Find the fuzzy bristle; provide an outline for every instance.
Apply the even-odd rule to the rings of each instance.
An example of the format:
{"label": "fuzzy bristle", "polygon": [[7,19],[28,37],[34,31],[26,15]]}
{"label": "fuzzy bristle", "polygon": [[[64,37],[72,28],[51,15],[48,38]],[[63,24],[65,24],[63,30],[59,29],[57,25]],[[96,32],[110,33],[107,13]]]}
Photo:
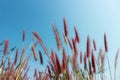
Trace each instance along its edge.
{"label": "fuzzy bristle", "polygon": [[80,62],[82,65],[82,50],[80,53]]}
{"label": "fuzzy bristle", "polygon": [[67,38],[68,35],[68,26],[66,20],[66,18],[63,19],[64,27],[64,33]]}
{"label": "fuzzy bristle", "polygon": [[68,39],[68,43],[71,49],[73,49],[72,43],[71,42],[69,38]]}
{"label": "fuzzy bristle", "polygon": [[22,41],[24,42],[26,37],[26,33],[24,29],[23,32]]}
{"label": "fuzzy bristle", "polygon": [[84,70],[87,70],[87,53],[85,51],[84,56]]}
{"label": "fuzzy bristle", "polygon": [[79,44],[80,42],[80,38],[77,30],[75,26],[74,27],[75,34],[76,38],[75,36],[75,42],[76,40]]}
{"label": "fuzzy bristle", "polygon": [[90,37],[88,35],[87,40],[87,56],[89,59],[90,55]]}
{"label": "fuzzy bristle", "polygon": [[91,59],[92,57],[92,62],[93,72],[96,73],[96,67],[95,58],[93,50],[92,49]]}
{"label": "fuzzy bristle", "polygon": [[66,61],[67,63],[67,58],[66,53],[64,47],[63,49],[63,56],[62,63],[63,69],[66,69],[67,65],[67,64]]}
{"label": "fuzzy bristle", "polygon": [[108,52],[108,45],[107,40],[106,33],[104,33],[104,41],[105,51]]}
{"label": "fuzzy bristle", "polygon": [[57,29],[55,25],[54,24],[52,25],[54,34],[56,39],[58,51],[59,50],[61,49],[61,41],[60,36]]}
{"label": "fuzzy bristle", "polygon": [[9,40],[5,40],[4,49],[4,54],[5,56],[8,51],[9,41]]}
{"label": "fuzzy bristle", "polygon": [[14,63],[14,65],[16,65],[18,58],[18,50],[17,48],[16,53]]}
{"label": "fuzzy bristle", "polygon": [[43,64],[43,59],[41,51],[39,49],[39,51],[40,63]]}
{"label": "fuzzy bristle", "polygon": [[45,52],[48,57],[49,57],[49,54],[47,49],[39,35],[35,32],[32,32],[33,34],[38,40]]}
{"label": "fuzzy bristle", "polygon": [[33,44],[31,48],[34,56],[34,60],[37,61],[37,56],[36,51],[34,46]]}
{"label": "fuzzy bristle", "polygon": [[95,52],[96,50],[96,43],[94,39],[93,41],[93,45]]}

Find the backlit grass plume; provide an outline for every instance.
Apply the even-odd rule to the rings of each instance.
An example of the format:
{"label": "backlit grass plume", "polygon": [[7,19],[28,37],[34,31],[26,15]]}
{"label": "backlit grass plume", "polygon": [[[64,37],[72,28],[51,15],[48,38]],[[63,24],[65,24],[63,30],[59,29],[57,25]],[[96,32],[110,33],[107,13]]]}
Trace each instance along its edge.
{"label": "backlit grass plume", "polygon": [[[32,75],[32,78],[35,80],[99,80],[105,80],[107,76],[106,74],[105,76],[105,72],[108,71],[110,78],[108,79],[112,80],[112,73],[109,59],[106,53],[108,53],[108,45],[106,33],[105,32],[103,36],[104,44],[104,49],[100,48],[100,50],[98,44],[96,47],[96,41],[90,37],[90,35],[89,34],[86,38],[85,48],[83,51],[80,44],[82,43],[82,39],[79,35],[79,30],[75,27],[73,27],[73,31],[75,34],[75,36],[71,36],[67,33],[70,33],[68,29],[69,29],[69,26],[67,24],[66,18],[63,18],[63,25],[64,29],[63,32],[59,32],[59,28],[56,26],[52,24],[52,27],[55,38],[55,41],[57,49],[57,51],[55,47],[49,47],[49,49],[47,49],[47,44],[46,46],[43,40],[38,33],[34,31],[30,33],[34,34],[33,35],[31,40],[30,45],[26,46],[25,43],[26,34],[25,30],[23,30],[22,37],[22,43],[24,43],[24,45],[20,48],[17,47],[17,45],[11,48],[9,42],[11,42],[7,39],[1,42],[0,45],[2,48],[1,49],[2,57],[0,57],[1,61],[0,62],[0,80],[29,80],[31,79],[31,75],[27,75],[29,74],[30,67],[34,67],[33,66],[29,66],[29,60],[31,60],[33,58],[35,62],[33,63],[38,64],[38,60],[39,61],[41,62],[39,63],[40,67],[38,68],[36,68],[32,71],[34,75]],[[114,67],[114,80],[116,80],[116,76],[117,66],[118,61],[119,49],[118,51],[115,58]],[[38,46],[38,42],[40,44],[41,48]],[[44,69],[43,70],[41,69],[41,65]],[[50,43],[52,43],[48,41],[50,40],[47,41]],[[11,58],[14,57],[14,59]],[[43,52],[42,50],[43,48]],[[49,51],[50,49],[50,53]],[[39,54],[39,58],[38,56]]]}

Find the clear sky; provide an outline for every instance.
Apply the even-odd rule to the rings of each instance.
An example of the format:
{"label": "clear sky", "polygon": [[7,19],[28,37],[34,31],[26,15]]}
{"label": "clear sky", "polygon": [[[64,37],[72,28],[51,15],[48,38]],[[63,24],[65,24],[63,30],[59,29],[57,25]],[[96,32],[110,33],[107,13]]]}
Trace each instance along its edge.
{"label": "clear sky", "polygon": [[[104,48],[103,41],[104,32],[108,33],[107,34],[108,41],[109,45],[109,51],[108,55],[111,61],[110,60],[112,68],[113,66],[113,62],[115,54],[120,46],[120,19],[120,1],[118,0],[0,0],[0,41],[4,40],[5,39],[9,39],[11,47],[15,45],[16,45],[21,48],[22,43],[21,39],[22,35],[22,30],[25,29],[27,34],[26,33],[27,39],[25,43],[26,45],[30,44],[31,39],[32,35],[31,31],[35,31],[39,33],[39,34],[43,39],[49,51],[51,47],[55,47],[56,45],[54,41],[55,41],[52,30],[51,25],[51,23],[55,23],[62,34],[63,31],[63,17],[66,17],[69,28],[70,36],[74,35],[73,26],[75,25],[77,28],[79,32],[81,39],[81,43],[80,48],[85,49],[87,36],[89,34],[92,39],[95,38],[98,47],[100,47]],[[35,60],[31,60],[30,64],[33,65],[34,61]],[[42,66],[35,64],[35,68],[39,66],[41,68]],[[120,78],[119,76],[120,76],[118,73],[117,75],[118,79]],[[120,68],[120,65],[117,66]],[[33,71],[31,68],[31,72]],[[119,73],[120,69],[118,69]],[[119,61],[118,64],[120,64]]]}

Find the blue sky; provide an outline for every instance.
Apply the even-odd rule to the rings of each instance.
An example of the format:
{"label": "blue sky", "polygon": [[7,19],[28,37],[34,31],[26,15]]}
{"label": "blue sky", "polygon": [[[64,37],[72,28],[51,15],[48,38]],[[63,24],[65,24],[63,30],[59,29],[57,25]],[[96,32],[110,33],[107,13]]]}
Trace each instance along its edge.
{"label": "blue sky", "polygon": [[[63,31],[63,17],[66,17],[69,28],[69,34],[70,36],[74,36],[73,26],[75,25],[77,28],[79,32],[81,38],[81,42],[80,47],[83,51],[85,49],[87,36],[89,34],[92,40],[94,37],[96,41],[98,46],[104,48],[103,41],[103,36],[105,31],[107,34],[109,46],[109,50],[110,50],[108,55],[111,60],[111,63],[114,59],[113,55],[114,56],[120,46],[120,38],[119,40],[120,28],[120,1],[118,0],[0,0],[0,41],[4,40],[5,39],[9,39],[11,47],[15,45],[16,45],[21,48],[22,43],[21,39],[22,35],[22,30],[25,29],[27,34],[26,33],[27,38],[25,43],[27,46],[30,42],[32,37],[32,33],[30,32],[34,31],[38,32],[40,36],[41,36],[50,51],[50,47],[54,47],[57,45],[53,42],[55,41],[54,36],[52,30],[51,23],[55,23],[58,28],[60,33],[64,32]],[[34,62],[32,59],[31,61],[31,66]],[[43,66],[37,65],[35,66],[39,67],[38,66],[42,67]],[[120,65],[117,66],[120,67]],[[119,76],[119,75],[120,74],[116,75]],[[119,69],[118,72],[120,71]]]}

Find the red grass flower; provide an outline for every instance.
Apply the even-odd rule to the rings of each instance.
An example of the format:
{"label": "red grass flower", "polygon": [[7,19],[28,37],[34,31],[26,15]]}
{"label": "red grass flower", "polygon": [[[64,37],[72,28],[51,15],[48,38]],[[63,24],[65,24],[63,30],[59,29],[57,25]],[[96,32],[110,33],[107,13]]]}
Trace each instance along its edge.
{"label": "red grass flower", "polygon": [[93,75],[91,64],[90,60],[89,59],[89,74],[92,75]]}
{"label": "red grass flower", "polygon": [[73,49],[72,43],[71,42],[69,38],[68,39],[68,43],[71,49]]}
{"label": "red grass flower", "polygon": [[63,55],[62,64],[63,70],[66,69],[67,66],[66,61],[67,63],[67,58],[66,53],[64,47],[63,50]]}
{"label": "red grass flower", "polygon": [[23,35],[22,40],[24,43],[25,40],[26,34],[25,30],[23,30]]}
{"label": "red grass flower", "polygon": [[87,59],[87,55],[88,54],[84,53],[84,70],[87,70],[87,61],[86,63]]}
{"label": "red grass flower", "polygon": [[106,33],[104,33],[104,41],[105,51],[108,52],[108,47],[107,40]]}
{"label": "red grass flower", "polygon": [[74,27],[75,35],[76,35],[75,42],[76,40],[79,44],[80,41],[80,38],[77,30],[75,26]]}
{"label": "red grass flower", "polygon": [[78,54],[78,49],[74,38],[72,38],[72,41],[74,52],[77,56]]}
{"label": "red grass flower", "polygon": [[63,19],[64,27],[64,33],[67,38],[68,35],[68,26],[66,20],[66,18]]}
{"label": "red grass flower", "polygon": [[80,62],[82,65],[82,50],[80,53]]}
{"label": "red grass flower", "polygon": [[18,58],[18,50],[17,48],[16,53],[14,63],[14,65],[16,65]]}
{"label": "red grass flower", "polygon": [[96,50],[96,43],[94,39],[93,42],[94,50]]}
{"label": "red grass flower", "polygon": [[61,41],[60,36],[57,29],[55,25],[54,24],[52,25],[54,33],[56,38],[57,46],[58,50],[62,49],[61,48]]}
{"label": "red grass flower", "polygon": [[93,72],[96,73],[96,69],[95,58],[93,50],[92,49],[91,59],[92,57],[92,62]]}
{"label": "red grass flower", "polygon": [[31,47],[32,49],[35,61],[37,61],[37,57],[36,52],[34,45]]}
{"label": "red grass flower", "polygon": [[35,32],[32,32],[33,34],[38,40],[45,52],[48,57],[49,57],[49,55],[48,51],[43,42],[39,35]]}
{"label": "red grass flower", "polygon": [[90,37],[88,35],[87,40],[87,56],[89,59],[90,53]]}
{"label": "red grass flower", "polygon": [[25,47],[24,49],[23,47],[21,56],[20,60],[22,61],[23,58],[25,53]]}
{"label": "red grass flower", "polygon": [[8,50],[9,42],[9,40],[5,40],[4,49],[4,54],[5,56]]}

